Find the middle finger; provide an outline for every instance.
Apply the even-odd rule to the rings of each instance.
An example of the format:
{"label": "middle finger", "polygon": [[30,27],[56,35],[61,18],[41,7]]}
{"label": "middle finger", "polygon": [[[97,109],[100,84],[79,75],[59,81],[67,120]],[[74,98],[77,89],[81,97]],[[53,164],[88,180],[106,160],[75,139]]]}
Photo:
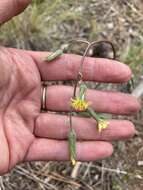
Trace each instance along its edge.
{"label": "middle finger", "polygon": [[[138,101],[133,96],[126,94],[118,92],[112,92],[93,90],[89,89],[86,93],[86,100],[90,102],[93,109],[98,112],[110,113],[117,114],[132,114],[137,112],[138,111],[140,106],[139,105]],[[73,87],[68,86],[64,86],[56,85],[55,86],[51,86],[47,88],[46,95],[46,106],[47,110],[52,111],[69,111],[70,109],[70,102],[73,92]]]}

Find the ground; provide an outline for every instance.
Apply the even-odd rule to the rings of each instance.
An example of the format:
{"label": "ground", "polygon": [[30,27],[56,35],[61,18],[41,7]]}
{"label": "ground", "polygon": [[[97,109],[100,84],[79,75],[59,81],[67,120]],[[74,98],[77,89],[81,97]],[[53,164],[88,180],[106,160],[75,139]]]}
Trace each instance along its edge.
{"label": "ground", "polygon": [[[21,15],[1,27],[0,40],[2,45],[26,49],[39,50],[55,50],[72,38],[82,38],[90,40],[90,41],[103,39],[112,41],[115,45],[117,52],[118,59],[129,65],[133,70],[135,77],[135,85],[137,85],[142,71],[143,71],[143,26],[143,5],[142,0],[115,0],[78,0],[74,1],[70,0],[56,0],[52,1],[48,0],[37,0]],[[136,133],[135,137],[127,141],[114,143],[115,151],[112,157],[103,161],[84,163],[80,165],[76,179],[70,177],[73,169],[69,163],[57,162],[59,163],[53,162],[44,163],[40,162],[32,163],[26,163],[16,167],[11,173],[0,178],[0,186],[2,190],[29,190],[33,189],[42,190],[46,189],[51,190],[70,190],[74,189],[81,190],[133,190],[139,190],[143,189],[143,135],[142,131],[143,123],[143,110],[141,110],[139,114],[129,119],[135,123],[136,127]],[[118,88],[123,90],[124,89],[118,86]]]}

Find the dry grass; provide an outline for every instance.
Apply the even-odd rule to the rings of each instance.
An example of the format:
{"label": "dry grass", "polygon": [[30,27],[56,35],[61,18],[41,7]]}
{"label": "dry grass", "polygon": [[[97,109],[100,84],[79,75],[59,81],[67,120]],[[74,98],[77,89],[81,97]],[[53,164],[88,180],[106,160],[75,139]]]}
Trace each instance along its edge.
{"label": "dry grass", "polygon": [[[142,60],[143,56],[143,7],[142,0],[121,0],[99,0],[74,0],[76,1],[68,0],[56,0],[52,1],[48,0],[39,1],[37,0],[20,16],[16,18],[1,28],[0,39],[1,43],[7,46],[37,50],[54,50],[67,40],[73,38],[84,38],[89,40],[102,39],[106,39],[111,40],[115,44],[118,54],[118,58],[122,60],[131,66],[135,73],[135,75],[139,75],[143,69],[143,64]],[[112,158],[102,161],[97,162],[81,163],[78,172],[76,179],[71,179],[72,167],[67,163],[57,163],[53,162],[45,163],[40,162],[32,163],[26,163],[16,167],[11,173],[0,178],[0,188],[3,190],[29,190],[33,189],[42,190],[70,190],[74,189],[81,190],[133,190],[131,189],[139,190],[143,189],[143,166],[138,165],[143,158],[143,135],[142,131],[143,123],[143,110],[135,117],[129,119],[132,119],[136,125],[137,132],[134,138],[126,142],[121,142],[115,143],[115,152]]]}

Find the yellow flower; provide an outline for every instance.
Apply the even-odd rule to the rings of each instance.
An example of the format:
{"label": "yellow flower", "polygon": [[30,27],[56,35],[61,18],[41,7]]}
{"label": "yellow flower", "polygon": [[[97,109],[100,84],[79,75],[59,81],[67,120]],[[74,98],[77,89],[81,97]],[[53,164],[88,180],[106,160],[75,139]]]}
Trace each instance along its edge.
{"label": "yellow flower", "polygon": [[109,123],[108,121],[107,123],[107,121],[103,119],[99,119],[98,122],[98,131],[101,132],[102,130],[107,128]]}
{"label": "yellow flower", "polygon": [[89,104],[88,102],[79,98],[74,98],[76,99],[71,99],[71,106],[77,111],[84,111],[88,108]]}

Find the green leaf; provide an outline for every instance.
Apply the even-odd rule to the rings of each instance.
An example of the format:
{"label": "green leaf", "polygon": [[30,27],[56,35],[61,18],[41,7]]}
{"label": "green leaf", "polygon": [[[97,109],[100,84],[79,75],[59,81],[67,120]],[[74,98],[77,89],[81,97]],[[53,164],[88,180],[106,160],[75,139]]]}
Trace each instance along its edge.
{"label": "green leaf", "polygon": [[92,117],[96,120],[98,121],[100,118],[100,117],[90,106],[87,110],[88,112],[91,116]]}
{"label": "green leaf", "polygon": [[92,116],[86,111],[84,112],[80,112],[76,113],[76,116],[85,117],[86,118],[90,118]]}
{"label": "green leaf", "polygon": [[75,165],[76,163],[76,133],[74,129],[72,128],[71,128],[68,136],[69,146],[70,154],[70,158],[72,165]]}
{"label": "green leaf", "polygon": [[51,54],[47,57],[46,56],[45,61],[48,61],[49,62],[54,60],[59,57],[63,54],[63,50],[60,49]]}
{"label": "green leaf", "polygon": [[88,114],[97,121],[99,121],[101,119],[107,119],[108,117],[103,114],[99,113],[96,113],[90,106],[87,110]]}
{"label": "green leaf", "polygon": [[85,95],[87,88],[87,86],[83,83],[82,83],[79,88],[79,97],[82,101],[83,100],[85,99]]}

